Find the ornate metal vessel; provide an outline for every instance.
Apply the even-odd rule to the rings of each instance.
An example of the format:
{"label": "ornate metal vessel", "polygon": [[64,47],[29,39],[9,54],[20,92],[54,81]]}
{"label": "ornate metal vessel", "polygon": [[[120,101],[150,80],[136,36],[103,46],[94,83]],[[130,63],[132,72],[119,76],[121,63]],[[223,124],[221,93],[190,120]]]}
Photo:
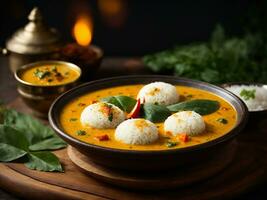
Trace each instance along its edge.
{"label": "ornate metal vessel", "polygon": [[12,71],[14,72],[20,67],[28,63],[41,60],[56,59],[57,57],[57,53],[61,45],[59,34],[56,29],[48,27],[45,23],[42,15],[39,9],[36,6],[30,13],[28,17],[29,22],[23,27],[16,31],[6,43],[6,48],[1,48],[2,54],[9,56],[9,65]]}

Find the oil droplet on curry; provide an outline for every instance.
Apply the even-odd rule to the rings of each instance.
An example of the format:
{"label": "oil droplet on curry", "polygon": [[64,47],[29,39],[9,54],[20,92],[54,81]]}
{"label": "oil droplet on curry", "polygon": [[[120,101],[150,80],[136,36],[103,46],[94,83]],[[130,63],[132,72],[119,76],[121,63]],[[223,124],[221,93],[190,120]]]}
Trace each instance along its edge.
{"label": "oil droplet on curry", "polygon": [[72,82],[79,78],[79,72],[66,65],[62,64],[48,64],[50,65],[45,65],[37,66],[30,68],[26,70],[21,74],[21,78],[22,80],[35,85],[44,86],[51,86],[60,85]]}
{"label": "oil droplet on curry", "polygon": [[[227,101],[216,95],[206,91],[190,87],[180,86],[176,86],[179,93],[181,101],[197,99],[206,99],[218,101],[220,104],[220,108],[215,112],[211,114],[203,116],[206,126],[205,131],[199,135],[190,137],[185,140],[180,140],[176,137],[167,135],[164,131],[163,123],[156,123],[159,131],[159,139],[153,143],[145,145],[133,145],[125,144],[115,140],[114,135],[116,129],[97,129],[95,128],[82,126],[80,120],[80,116],[84,108],[89,105],[96,102],[105,97],[119,95],[123,95],[136,98],[139,91],[144,85],[130,85],[114,87],[100,90],[89,93],[79,97],[70,102],[64,107],[60,116],[60,120],[62,127],[66,133],[77,139],[87,143],[106,147],[118,149],[141,150],[164,150],[178,148],[182,148],[200,144],[213,140],[222,136],[229,132],[236,124],[237,116],[235,109]],[[105,135],[105,139],[100,139]]]}

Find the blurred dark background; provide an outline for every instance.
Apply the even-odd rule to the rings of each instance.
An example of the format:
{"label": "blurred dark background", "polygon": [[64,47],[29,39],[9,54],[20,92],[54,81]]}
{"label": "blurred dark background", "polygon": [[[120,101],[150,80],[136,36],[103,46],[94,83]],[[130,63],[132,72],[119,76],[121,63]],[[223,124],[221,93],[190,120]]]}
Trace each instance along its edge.
{"label": "blurred dark background", "polygon": [[155,1],[127,0],[25,0],[6,0],[1,2],[0,13],[0,45],[3,46],[7,38],[16,30],[27,22],[27,15],[34,6],[38,6],[41,10],[46,20],[47,24],[58,29],[65,41],[73,41],[72,28],[76,20],[79,15],[87,15],[93,20],[93,39],[92,43],[100,46],[105,50],[105,54],[109,56],[139,56],[171,47],[177,44],[182,44],[200,41],[208,39],[216,24],[221,23],[225,29],[228,35],[239,35],[244,32],[243,28],[246,21],[244,17],[249,13],[250,8],[257,5],[258,1],[240,0],[204,0],[200,1],[186,0],[173,1],[159,0]]}

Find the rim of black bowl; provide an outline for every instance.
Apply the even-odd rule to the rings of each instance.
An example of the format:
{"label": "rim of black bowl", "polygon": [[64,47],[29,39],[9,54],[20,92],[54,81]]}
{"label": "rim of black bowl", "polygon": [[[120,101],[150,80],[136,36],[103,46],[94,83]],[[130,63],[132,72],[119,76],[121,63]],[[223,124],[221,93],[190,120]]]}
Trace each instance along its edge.
{"label": "rim of black bowl", "polygon": [[[235,85],[252,85],[262,87],[266,87],[267,90],[267,84],[255,82],[242,82],[238,81],[240,82],[229,82],[219,85],[228,91],[230,91],[225,88],[227,87]],[[250,111],[248,110],[249,113],[254,114],[267,114],[267,109],[262,109],[264,110],[256,110]],[[237,96],[237,95],[232,92],[230,93],[232,93],[240,99],[242,100],[240,101],[244,101],[242,99]]]}
{"label": "rim of black bowl", "polygon": [[[49,122],[52,127],[58,135],[68,142],[68,140],[81,146],[84,148],[93,148],[101,151],[131,154],[171,154],[175,152],[179,153],[192,151],[204,149],[218,144],[227,141],[235,136],[244,128],[248,118],[248,110],[244,102],[237,97],[237,96],[221,87],[213,85],[208,83],[190,79],[171,76],[159,75],[131,75],[129,76],[120,76],[109,78],[101,79],[85,83],[78,86],[66,92],[61,95],[55,100],[51,106],[48,114]],[[162,150],[135,150],[119,149],[101,146],[87,143],[73,137],[65,132],[61,127],[59,120],[60,109],[73,99],[86,93],[87,92],[80,92],[87,87],[94,85],[103,86],[97,89],[88,91],[88,92],[111,87],[117,86],[149,83],[156,81],[161,81],[172,82],[173,85],[175,81],[177,81],[176,85],[179,85],[178,81],[189,84],[190,85],[183,85],[186,86],[193,87],[197,85],[200,87],[194,87],[204,90],[215,93],[211,89],[218,92],[214,94],[219,96],[228,102],[234,107],[237,112],[238,119],[234,128],[224,135],[211,141],[200,144],[182,148],[178,148]],[[221,95],[228,95],[240,108],[240,112],[239,114],[235,106]],[[130,81],[128,80],[134,81],[131,83],[123,84],[123,81]],[[111,85],[110,83],[114,83]],[[222,94],[220,95],[218,93]]]}

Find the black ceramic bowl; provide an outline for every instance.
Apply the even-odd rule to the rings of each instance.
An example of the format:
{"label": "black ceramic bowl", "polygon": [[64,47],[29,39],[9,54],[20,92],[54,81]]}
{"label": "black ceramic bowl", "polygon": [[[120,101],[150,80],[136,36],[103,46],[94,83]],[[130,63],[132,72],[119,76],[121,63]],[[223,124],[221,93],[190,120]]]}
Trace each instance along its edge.
{"label": "black ceramic bowl", "polygon": [[[246,106],[241,100],[231,93],[219,87],[207,83],[169,76],[127,76],[104,79],[83,84],[61,95],[52,105],[49,112],[49,122],[58,135],[75,148],[96,163],[104,166],[121,169],[132,170],[158,170],[174,168],[174,167],[194,165],[200,162],[201,163],[214,158],[219,154],[223,153],[237,134],[241,131],[246,123],[248,111]],[[79,96],[94,91],[105,88],[122,85],[133,84],[147,84],[155,81],[161,81],[170,83],[175,85],[188,86],[209,91],[223,98],[230,103],[237,110],[237,120],[236,125],[230,132],[219,138],[208,142],[190,147],[179,149],[175,149],[156,151],[147,151],[125,150],[103,147],[90,144],[83,142],[65,133],[60,123],[59,117],[63,107],[70,101]]]}

